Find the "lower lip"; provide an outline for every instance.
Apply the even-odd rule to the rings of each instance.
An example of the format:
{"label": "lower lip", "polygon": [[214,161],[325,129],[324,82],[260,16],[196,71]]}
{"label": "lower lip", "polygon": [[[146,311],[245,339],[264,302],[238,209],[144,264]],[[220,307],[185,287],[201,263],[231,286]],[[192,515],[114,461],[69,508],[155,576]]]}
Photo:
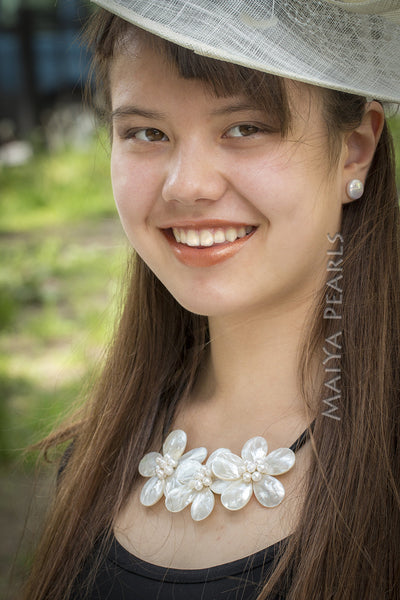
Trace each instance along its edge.
{"label": "lower lip", "polygon": [[233,242],[227,242],[207,247],[192,247],[185,244],[177,243],[171,229],[162,231],[172,249],[177,259],[186,266],[195,267],[207,267],[215,265],[228,259],[235,255],[248,241],[254,233],[256,229],[242,238],[238,238]]}

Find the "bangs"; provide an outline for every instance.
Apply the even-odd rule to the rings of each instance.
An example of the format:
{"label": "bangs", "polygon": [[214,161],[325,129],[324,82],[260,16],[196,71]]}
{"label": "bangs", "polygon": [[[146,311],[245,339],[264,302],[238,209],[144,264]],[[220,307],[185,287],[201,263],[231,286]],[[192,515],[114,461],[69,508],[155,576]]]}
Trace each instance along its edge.
{"label": "bangs", "polygon": [[283,137],[287,136],[290,129],[290,105],[285,80],[278,76],[254,70],[238,65],[198,55],[192,51],[143,30],[103,10],[99,10],[86,33],[86,41],[93,54],[92,68],[97,96],[101,103],[101,112],[108,121],[111,108],[111,97],[109,81],[110,64],[115,55],[128,49],[133,40],[137,40],[157,53],[178,72],[179,76],[185,79],[194,79],[203,82],[216,97],[226,97],[243,95],[249,98],[253,104],[268,114],[276,123]]}
{"label": "bangs", "polygon": [[218,97],[227,97],[239,95],[247,96],[253,104],[269,114],[279,126],[282,136],[287,135],[290,124],[290,114],[288,96],[285,83],[283,78],[251,69],[238,65],[206,57],[196,54],[192,51],[152,35],[152,41],[160,50],[168,62],[172,64],[182,78],[199,80],[209,87],[213,94]]}

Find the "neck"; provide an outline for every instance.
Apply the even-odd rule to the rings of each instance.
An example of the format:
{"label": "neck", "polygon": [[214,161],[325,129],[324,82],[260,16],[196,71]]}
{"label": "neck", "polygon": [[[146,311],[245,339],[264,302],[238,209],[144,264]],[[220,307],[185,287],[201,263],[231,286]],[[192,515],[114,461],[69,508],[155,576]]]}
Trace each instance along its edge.
{"label": "neck", "polygon": [[298,372],[299,352],[310,305],[296,304],[289,311],[287,306],[279,311],[254,311],[251,315],[210,318],[210,353],[193,395],[179,420],[186,431],[192,431],[194,436],[201,427],[198,437],[204,439],[205,429],[210,437],[216,436],[220,438],[221,431],[239,432],[242,442],[255,435],[264,435],[270,438],[286,436],[285,443],[290,445],[308,424],[313,417],[306,408],[300,394],[298,382]]}

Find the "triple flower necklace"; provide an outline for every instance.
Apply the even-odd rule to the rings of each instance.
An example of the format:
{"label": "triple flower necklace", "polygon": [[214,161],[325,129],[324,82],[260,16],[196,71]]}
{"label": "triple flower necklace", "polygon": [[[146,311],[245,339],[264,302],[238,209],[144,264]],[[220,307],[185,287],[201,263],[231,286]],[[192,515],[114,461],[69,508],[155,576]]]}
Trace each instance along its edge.
{"label": "triple flower necklace", "polygon": [[226,448],[220,448],[213,452],[204,463],[208,453],[205,447],[196,448],[184,453],[187,442],[187,434],[181,430],[175,430],[170,433],[163,443],[162,453],[152,452],[145,455],[139,463],[139,473],[144,477],[150,478],[141,489],[140,502],[147,507],[155,504],[164,496],[167,510],[174,513],[179,512],[191,505],[191,516],[193,520],[200,521],[208,517],[214,508],[216,494],[220,495],[222,504],[227,510],[235,511],[244,508],[254,494],[259,503],[265,507],[272,508],[279,505],[285,497],[285,491],[283,485],[276,477],[289,471],[295,463],[295,452],[303,446],[309,437],[309,430],[305,431],[290,448],[280,448],[268,453],[268,442],[261,436],[251,438],[243,445],[240,457]]}

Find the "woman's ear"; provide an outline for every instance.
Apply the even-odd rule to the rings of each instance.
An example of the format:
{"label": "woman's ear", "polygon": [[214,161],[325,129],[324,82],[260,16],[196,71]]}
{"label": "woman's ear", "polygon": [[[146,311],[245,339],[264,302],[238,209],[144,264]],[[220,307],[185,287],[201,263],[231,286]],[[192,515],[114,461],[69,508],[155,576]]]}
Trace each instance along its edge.
{"label": "woman's ear", "polygon": [[360,180],[364,185],[384,124],[384,112],[381,104],[375,100],[366,105],[365,113],[359,126],[345,137],[345,158],[344,162],[343,173],[345,188],[343,203],[347,203],[355,200],[347,193],[349,183],[355,180]]}

